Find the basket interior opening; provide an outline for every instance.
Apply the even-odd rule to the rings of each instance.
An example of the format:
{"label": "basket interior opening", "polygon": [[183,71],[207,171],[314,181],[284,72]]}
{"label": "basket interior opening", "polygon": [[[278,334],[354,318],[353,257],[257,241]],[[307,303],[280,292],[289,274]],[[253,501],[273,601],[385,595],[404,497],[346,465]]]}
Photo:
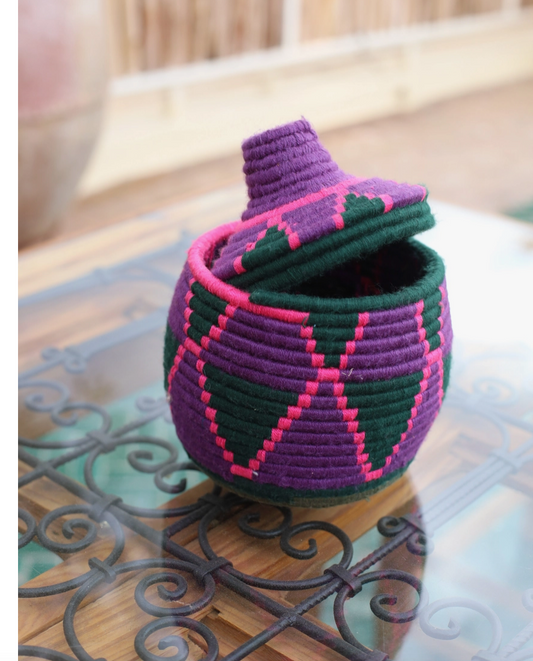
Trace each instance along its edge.
{"label": "basket interior opening", "polygon": [[401,241],[384,247],[375,253],[363,259],[354,260],[332,270],[325,274],[309,280],[297,287],[292,293],[322,298],[356,298],[394,293],[415,284],[425,273],[425,265],[421,254],[412,244],[406,241]]}

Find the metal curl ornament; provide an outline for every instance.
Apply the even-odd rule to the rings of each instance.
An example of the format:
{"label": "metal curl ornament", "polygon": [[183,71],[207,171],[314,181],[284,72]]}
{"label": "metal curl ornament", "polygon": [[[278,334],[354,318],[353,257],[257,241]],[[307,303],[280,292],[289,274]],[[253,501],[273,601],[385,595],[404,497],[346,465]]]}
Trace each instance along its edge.
{"label": "metal curl ornament", "polygon": [[[196,581],[198,585],[204,588],[204,594],[194,602],[177,607],[162,607],[152,604],[146,597],[146,591],[150,586],[159,584],[157,588],[159,597],[165,601],[178,601],[187,593],[188,584],[184,577],[179,574],[168,571],[169,569],[185,571],[193,575],[197,567],[191,564],[178,561],[168,561],[164,563],[166,571],[157,573],[143,578],[135,588],[135,600],[142,610],[156,617],[177,616],[185,616],[196,612],[208,605],[215,595],[215,582],[210,574],[204,576],[201,583]],[[170,590],[161,583],[172,583],[176,586],[175,590]]]}
{"label": "metal curl ornament", "polygon": [[423,531],[417,530],[407,539],[406,546],[407,550],[414,555],[421,556],[429,555],[434,550],[434,542]]}
{"label": "metal curl ornament", "polygon": [[[380,534],[388,538],[392,538],[402,533],[410,535],[405,540],[407,550],[414,555],[421,556],[426,556],[433,550],[434,544],[427,534],[417,524],[402,517],[390,516],[385,516],[380,519],[377,524],[377,528]],[[409,533],[408,527],[414,531]]]}
{"label": "metal curl ornament", "polygon": [[[96,404],[80,402],[72,402],[63,405],[54,409],[51,413],[50,418],[57,425],[63,427],[71,427],[77,424],[80,420],[79,411],[86,411],[100,416],[102,420],[101,427],[97,430],[105,433],[110,429],[112,422],[110,414],[103,408]],[[64,412],[71,412],[70,416],[64,416]]]}
{"label": "metal curl ornament", "polygon": [[[56,553],[74,553],[89,547],[95,541],[98,530],[96,523],[90,520],[78,518],[65,521],[62,527],[63,534],[68,540],[73,537],[75,528],[80,528],[86,531],[85,536],[80,540],[68,544],[57,542],[49,538],[47,532],[50,525],[57,519],[66,515],[80,513],[90,515],[93,509],[90,505],[70,505],[58,508],[46,514],[41,520],[37,528],[37,536],[42,546]],[[89,569],[91,570],[73,579],[52,585],[35,588],[19,588],[19,598],[31,598],[48,596],[65,592],[79,587],[97,573],[98,569]],[[114,534],[115,538],[114,547],[106,558],[101,562],[108,566],[114,565],[120,557],[124,549],[125,541],[124,533],[121,526],[115,517],[110,512],[106,511],[102,515],[102,519],[108,523]]]}
{"label": "metal curl ornament", "polygon": [[384,516],[378,520],[377,524],[377,528],[380,534],[388,538],[392,538],[398,534],[406,528],[407,522],[403,519],[399,517],[393,516]]}
{"label": "metal curl ornament", "polygon": [[64,506],[46,514],[41,520],[37,528],[37,535],[40,543],[46,548],[56,553],[75,553],[89,547],[95,540],[97,536],[98,530],[96,523],[88,519],[84,519],[78,518],[66,520],[62,525],[62,534],[67,539],[72,539],[75,533],[75,529],[80,529],[85,530],[85,534],[82,539],[68,543],[63,543],[52,540],[47,533],[49,526],[57,519],[63,516],[76,513],[89,513],[91,508],[88,506],[78,506]]}
{"label": "metal curl ornament", "polygon": [[92,442],[93,440],[90,436],[90,432],[84,435],[83,435],[76,439],[59,441],[53,440],[40,440],[34,441],[34,440],[19,436],[19,446],[42,450],[49,449],[61,449],[76,448]]}
{"label": "metal curl ornament", "polygon": [[18,518],[23,521],[26,525],[27,529],[18,540],[18,548],[20,549],[27,545],[34,537],[36,533],[37,529],[37,524],[34,518],[28,511],[18,507]]}
{"label": "metal curl ornament", "polygon": [[472,389],[475,394],[480,397],[483,402],[491,405],[502,406],[509,406],[517,402],[520,395],[519,391],[516,387],[509,383],[497,378],[483,377],[475,380],[472,385]]}
{"label": "metal curl ornament", "polygon": [[400,570],[379,570],[381,571],[372,572],[361,577],[362,584],[387,579],[402,582],[414,588],[418,595],[419,600],[417,605],[408,611],[398,612],[392,612],[384,608],[383,605],[387,605],[391,606],[397,603],[397,595],[385,594],[375,595],[370,602],[370,607],[375,616],[387,622],[396,624],[410,622],[416,618],[420,609],[423,608],[427,601],[427,597],[423,589],[422,583],[418,578],[407,572]]}
{"label": "metal curl ornament", "polygon": [[18,656],[37,658],[48,661],[77,661],[74,657],[57,651],[42,647],[30,645],[19,645],[18,652]]}
{"label": "metal curl ornament", "polygon": [[239,529],[247,535],[261,539],[271,539],[282,535],[287,528],[292,524],[292,513],[290,509],[285,507],[277,507],[283,517],[281,524],[271,529],[267,530],[256,528],[250,525],[252,523],[258,523],[260,520],[260,512],[249,512],[244,514],[239,518],[238,525]]}
{"label": "metal curl ornament", "polygon": [[[316,541],[312,538],[308,541],[309,547],[304,550],[297,549],[290,544],[290,539],[297,534],[311,530],[322,530],[331,534],[337,538],[343,547],[343,555],[338,564],[347,569],[353,556],[353,549],[351,541],[347,534],[339,528],[327,522],[317,521],[312,521],[284,528],[280,537],[280,547],[283,552],[297,559],[309,559],[315,557],[318,551]],[[293,591],[320,587],[332,581],[331,574],[325,573],[314,578],[291,581],[279,581],[267,579],[243,573],[233,567],[228,566],[222,570],[237,578],[247,585],[268,590],[288,590]],[[203,552],[208,560],[213,560],[219,557],[210,545],[208,537],[209,524],[219,515],[220,509],[215,507],[201,519],[198,530],[198,540]],[[245,518],[242,524],[246,527],[248,523]]]}
{"label": "metal curl ornament", "polygon": [[74,374],[79,374],[84,372],[87,367],[87,359],[72,347],[61,350],[55,347],[47,347],[40,352],[43,360],[49,363],[62,364],[67,372]]}
{"label": "metal curl ornament", "polygon": [[[142,443],[163,448],[169,453],[168,458],[153,465],[148,465],[141,460],[149,460],[153,459],[153,454],[146,450],[134,450],[128,454],[128,463],[136,470],[143,473],[156,473],[176,461],[178,454],[174,445],[165,440],[147,436],[134,436],[117,439],[111,451],[121,446]],[[137,507],[121,502],[120,508],[124,511],[135,516],[149,518],[168,518],[183,515],[183,508],[170,508],[166,509]],[[106,494],[97,484],[93,474],[94,464],[99,456],[110,451],[101,445],[92,450],[86,458],[84,466],[84,478],[88,488],[103,498]]]}
{"label": "metal curl ornament", "polygon": [[59,394],[59,398],[51,402],[45,403],[45,398],[42,392],[37,392],[31,393],[24,398],[24,403],[27,409],[37,412],[48,413],[65,405],[68,401],[70,393],[67,387],[61,383],[49,380],[41,379],[37,380],[23,380],[19,382],[19,389],[26,388],[39,388],[52,390]]}
{"label": "metal curl ornament", "polygon": [[[135,648],[141,659],[150,661],[154,659],[159,661],[160,657],[154,655],[146,649],[145,642],[149,635],[162,628],[173,626],[192,629],[204,637],[210,649],[215,651],[215,655],[209,655],[205,658],[215,660],[218,653],[218,645],[214,636],[205,626],[180,614],[172,615],[173,611],[190,614],[204,608],[213,598],[215,587],[214,581],[211,576],[207,575],[203,581],[205,592],[198,600],[175,609],[161,609],[162,615],[154,613],[158,608],[146,600],[144,592],[148,586],[148,581],[141,581],[142,587],[136,589],[135,596],[137,603],[142,609],[151,614],[156,614],[160,619],[145,626],[138,633],[135,639]],[[71,649],[76,650],[76,655],[80,661],[94,661],[79,641],[74,624],[74,618],[83,600],[97,587],[107,579],[106,572],[95,569],[92,574],[72,596],[65,610],[63,622],[63,627],[65,638]],[[137,572],[148,569],[170,569],[187,572],[193,574],[198,567],[193,564],[168,558],[154,558],[123,563],[113,567],[114,575],[118,575],[130,572]],[[164,649],[172,644],[173,637],[166,637],[160,644],[160,649]],[[155,575],[160,580],[166,580],[167,572],[161,572]],[[175,655],[172,659],[188,658]],[[198,630],[194,625],[200,626]],[[182,652],[186,647],[182,646]]]}
{"label": "metal curl ornament", "polygon": [[159,469],[154,476],[154,482],[157,488],[165,493],[174,494],[178,494],[184,492],[187,488],[187,478],[185,477],[180,480],[177,484],[169,484],[162,478],[164,478],[177,472],[190,470],[199,472],[199,470],[196,465],[191,462],[176,462],[167,465]]}
{"label": "metal curl ornament", "polygon": [[308,540],[308,548],[304,550],[298,549],[291,545],[290,540],[297,534],[311,530],[322,530],[330,533],[339,539],[343,547],[343,555],[339,563],[343,567],[348,567],[351,561],[353,554],[353,550],[352,543],[346,533],[336,526],[327,522],[316,521],[302,523],[285,529],[281,536],[280,543],[281,549],[288,555],[296,559],[310,559],[316,556],[318,550],[316,541],[313,537]]}
{"label": "metal curl ornament", "polygon": [[168,414],[169,410],[169,405],[165,398],[156,398],[148,396],[140,396],[135,402],[136,408],[142,413],[153,415],[154,417],[158,417],[162,415],[165,422],[171,423],[171,419]]}
{"label": "metal curl ornament", "polygon": [[162,448],[168,452],[169,456],[166,460],[153,464],[146,463],[154,460],[153,453],[149,450],[140,449],[131,451],[127,456],[128,463],[137,471],[145,473],[155,473],[167,466],[168,462],[175,462],[178,457],[178,453],[174,445],[167,441],[153,437],[147,436],[136,436],[123,439],[116,445],[130,444],[131,443],[148,444]]}
{"label": "metal curl ornament", "polygon": [[[146,641],[149,636],[159,630],[164,628],[177,627],[191,630],[200,635],[207,642],[207,652],[202,661],[217,661],[219,649],[217,640],[213,633],[202,623],[185,617],[169,616],[145,625],[138,633],[135,639],[135,650],[142,661],[160,661],[162,657],[149,652],[146,647]],[[177,654],[170,657],[164,656],[171,661],[186,661],[189,654],[189,650],[187,642],[179,636],[172,635],[164,638],[158,644],[159,649],[163,650],[173,647],[177,648]]]}
{"label": "metal curl ornament", "polygon": [[420,625],[423,631],[428,635],[434,638],[444,640],[452,640],[458,638],[461,633],[461,627],[454,619],[450,618],[447,629],[440,628],[432,625],[430,621],[436,613],[448,608],[459,607],[478,612],[485,617],[491,626],[492,632],[491,644],[484,650],[495,654],[499,647],[502,639],[502,625],[498,616],[491,608],[471,599],[459,598],[447,598],[438,600],[421,609],[419,616]]}
{"label": "metal curl ornament", "polygon": [[421,581],[409,573],[399,570],[382,570],[363,574],[359,577],[354,576],[354,585],[344,585],[337,594],[334,604],[334,617],[339,631],[345,640],[359,649],[366,652],[370,651],[357,640],[351,631],[345,616],[344,610],[345,602],[361,592],[364,585],[370,583],[385,579],[400,581],[411,586],[416,590],[419,600],[417,606],[407,611],[399,612],[392,612],[384,608],[383,605],[392,606],[397,603],[397,595],[383,594],[375,595],[370,601],[370,608],[375,616],[384,621],[396,624],[409,622],[415,619],[420,609],[424,607],[427,600]]}

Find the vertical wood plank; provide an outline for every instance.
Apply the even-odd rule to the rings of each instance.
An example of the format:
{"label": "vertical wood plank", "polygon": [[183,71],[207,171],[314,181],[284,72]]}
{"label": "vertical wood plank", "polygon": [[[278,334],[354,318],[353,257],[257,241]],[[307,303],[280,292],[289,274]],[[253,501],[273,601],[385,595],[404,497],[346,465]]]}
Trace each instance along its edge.
{"label": "vertical wood plank", "polygon": [[282,42],[282,34],[283,0],[269,0],[268,7],[268,17],[267,40],[267,47],[271,48],[272,47],[280,46]]}
{"label": "vertical wood plank", "polygon": [[161,64],[161,53],[160,48],[162,39],[160,25],[160,0],[143,0],[144,8],[145,27],[144,38],[146,68],[149,70],[157,69]]}
{"label": "vertical wood plank", "polygon": [[145,57],[143,41],[143,34],[144,24],[142,14],[142,6],[140,0],[125,0],[125,26],[127,38],[127,51],[126,56],[128,73],[134,73],[145,69]]}
{"label": "vertical wood plank", "polygon": [[167,0],[167,4],[169,15],[169,19],[171,30],[171,37],[168,56],[170,65],[182,64],[191,61],[192,57],[192,13],[191,0]]}

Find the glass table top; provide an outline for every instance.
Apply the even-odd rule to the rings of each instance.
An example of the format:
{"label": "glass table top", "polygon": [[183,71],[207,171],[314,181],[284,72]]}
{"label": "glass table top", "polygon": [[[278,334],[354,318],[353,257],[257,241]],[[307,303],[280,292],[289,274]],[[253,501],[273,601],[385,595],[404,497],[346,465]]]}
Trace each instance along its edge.
{"label": "glass table top", "polygon": [[[442,411],[408,472],[399,481],[365,501],[325,509],[279,508],[254,504],[218,488],[190,463],[171,422],[162,380],[162,348],[167,305],[195,231],[191,229],[122,261],[102,257],[102,265],[40,288],[38,283],[20,299],[19,526],[19,655],[50,659],[256,659],[467,660],[516,661],[533,658],[533,348],[527,287],[533,280],[533,234],[528,226],[435,203],[439,225],[425,239],[445,256],[455,338],[451,381]],[[144,221],[152,225],[180,215],[174,207]],[[30,271],[43,255],[38,252],[20,267]],[[92,252],[90,236],[79,257]]]}

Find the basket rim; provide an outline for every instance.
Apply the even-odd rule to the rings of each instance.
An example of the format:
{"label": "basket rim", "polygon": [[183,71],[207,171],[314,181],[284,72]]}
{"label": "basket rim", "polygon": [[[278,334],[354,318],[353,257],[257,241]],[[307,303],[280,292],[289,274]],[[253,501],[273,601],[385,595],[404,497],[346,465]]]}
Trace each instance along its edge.
{"label": "basket rim", "polygon": [[443,284],[445,277],[445,270],[442,258],[433,250],[414,238],[405,239],[401,241],[412,256],[413,251],[421,260],[424,273],[416,282],[395,292],[356,298],[331,299],[292,293],[275,292],[258,289],[251,292],[246,292],[216,277],[208,267],[218,246],[240,227],[243,223],[237,220],[214,228],[196,239],[189,250],[188,257],[188,264],[194,279],[212,294],[232,305],[257,314],[294,323],[305,323],[307,314],[311,312],[327,313],[331,315],[381,310],[391,310],[412,305],[434,293]]}

